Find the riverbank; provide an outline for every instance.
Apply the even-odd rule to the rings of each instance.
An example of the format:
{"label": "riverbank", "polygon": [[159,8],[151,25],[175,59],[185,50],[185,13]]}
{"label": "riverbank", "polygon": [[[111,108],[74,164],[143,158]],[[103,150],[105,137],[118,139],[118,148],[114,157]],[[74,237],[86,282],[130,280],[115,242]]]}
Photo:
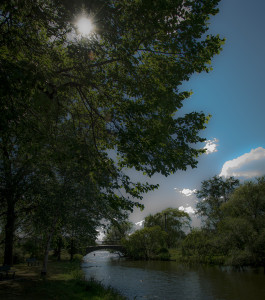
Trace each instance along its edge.
{"label": "riverbank", "polygon": [[208,265],[212,265],[221,266],[225,265],[225,257],[223,256],[201,256],[197,255],[189,256],[183,256],[182,253],[181,249],[169,249],[170,258],[175,261],[179,263],[195,264]]}
{"label": "riverbank", "polygon": [[94,280],[86,281],[84,279],[84,275],[81,269],[80,262],[59,261],[61,262],[54,261],[50,261],[48,267],[48,273],[46,277],[41,277],[40,273],[41,267],[39,266],[34,266],[28,267],[26,263],[13,266],[17,273],[14,280],[11,279],[0,281],[0,299],[11,300],[11,299],[22,300],[28,299],[49,300],[54,299],[58,300],[63,299],[86,300],[84,299],[97,300],[122,300],[126,299],[111,288],[107,288]]}

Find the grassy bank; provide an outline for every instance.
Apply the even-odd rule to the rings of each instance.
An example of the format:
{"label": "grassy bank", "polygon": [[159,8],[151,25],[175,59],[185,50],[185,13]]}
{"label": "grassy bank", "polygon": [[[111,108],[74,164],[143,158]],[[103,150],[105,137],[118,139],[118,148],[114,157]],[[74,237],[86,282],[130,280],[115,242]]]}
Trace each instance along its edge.
{"label": "grassy bank", "polygon": [[126,299],[110,288],[106,288],[99,283],[93,280],[88,281],[88,282],[83,279],[84,275],[80,268],[80,262],[75,262],[63,261],[59,262],[55,261],[50,261],[48,267],[48,275],[44,278],[40,276],[40,266],[29,267],[25,264],[15,265],[16,275],[15,280],[8,280],[0,281],[0,299],[7,299],[5,300],[14,299],[22,299],[55,300],[64,299],[83,300],[87,299],[94,300],[98,300],[102,299],[107,300],[122,300]]}

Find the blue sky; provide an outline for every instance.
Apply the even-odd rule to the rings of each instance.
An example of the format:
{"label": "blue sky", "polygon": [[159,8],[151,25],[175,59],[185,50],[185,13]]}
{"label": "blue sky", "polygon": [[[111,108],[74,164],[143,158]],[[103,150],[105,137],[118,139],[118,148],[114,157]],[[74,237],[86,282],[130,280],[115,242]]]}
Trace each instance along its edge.
{"label": "blue sky", "polygon": [[[190,81],[182,85],[184,89],[193,90],[193,95],[184,103],[183,112],[200,111],[213,115],[207,128],[201,135],[212,141],[214,151],[199,158],[198,168],[184,172],[180,171],[173,175],[166,178],[159,175],[154,176],[151,181],[160,184],[159,190],[146,194],[142,202],[146,208],[142,213],[137,208],[130,217],[131,221],[136,222],[141,221],[146,215],[160,211],[168,207],[181,207],[191,211],[195,208],[197,198],[189,191],[200,188],[201,181],[220,174],[224,176],[234,175],[242,180],[247,180],[265,173],[265,98],[264,94],[265,86],[265,20],[264,16],[265,6],[265,0],[222,0],[219,5],[220,13],[212,18],[209,32],[226,38],[226,42],[221,53],[212,60],[213,66],[213,71],[207,74],[194,74]],[[199,223],[195,220],[193,226]]]}

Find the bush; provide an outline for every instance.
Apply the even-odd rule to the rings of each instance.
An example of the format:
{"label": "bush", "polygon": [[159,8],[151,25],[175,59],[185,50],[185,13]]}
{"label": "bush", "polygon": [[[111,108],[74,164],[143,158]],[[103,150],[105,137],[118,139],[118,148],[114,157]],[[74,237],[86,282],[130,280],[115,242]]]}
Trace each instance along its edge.
{"label": "bush", "polygon": [[73,261],[78,262],[82,262],[83,260],[83,255],[79,254],[74,254],[73,259]]}
{"label": "bush", "polygon": [[254,261],[253,256],[251,252],[247,250],[231,249],[233,250],[230,250],[227,258],[225,262],[226,265],[234,266],[235,267],[242,267],[252,265],[254,264]]}

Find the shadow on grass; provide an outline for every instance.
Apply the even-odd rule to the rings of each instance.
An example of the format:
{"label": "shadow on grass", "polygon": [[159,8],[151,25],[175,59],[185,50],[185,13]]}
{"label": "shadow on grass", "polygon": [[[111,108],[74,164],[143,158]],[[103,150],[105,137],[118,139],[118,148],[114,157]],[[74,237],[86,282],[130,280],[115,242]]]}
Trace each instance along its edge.
{"label": "shadow on grass", "polygon": [[[75,300],[88,299],[95,300],[99,299],[110,300],[119,299],[121,300],[126,298],[120,296],[117,292],[110,288],[105,288],[99,283],[92,280],[88,282],[75,280],[60,281],[52,280],[48,281],[44,281],[39,283],[34,286],[28,286],[24,288],[24,291],[21,299],[35,299],[41,300],[46,299],[53,299],[62,300],[71,299]],[[15,299],[19,299],[21,298],[13,298]]]}
{"label": "shadow on grass", "polygon": [[66,300],[70,299],[77,300],[83,300],[87,299],[94,300],[122,300],[126,299],[113,289],[102,286],[100,283],[92,279],[85,282],[83,273],[80,267],[80,263],[60,262],[51,262],[49,268],[49,275],[45,277],[40,277],[40,267],[31,268],[21,265],[16,266],[17,273],[15,280],[10,280],[0,281],[0,299],[11,300],[29,299],[36,300]]}

